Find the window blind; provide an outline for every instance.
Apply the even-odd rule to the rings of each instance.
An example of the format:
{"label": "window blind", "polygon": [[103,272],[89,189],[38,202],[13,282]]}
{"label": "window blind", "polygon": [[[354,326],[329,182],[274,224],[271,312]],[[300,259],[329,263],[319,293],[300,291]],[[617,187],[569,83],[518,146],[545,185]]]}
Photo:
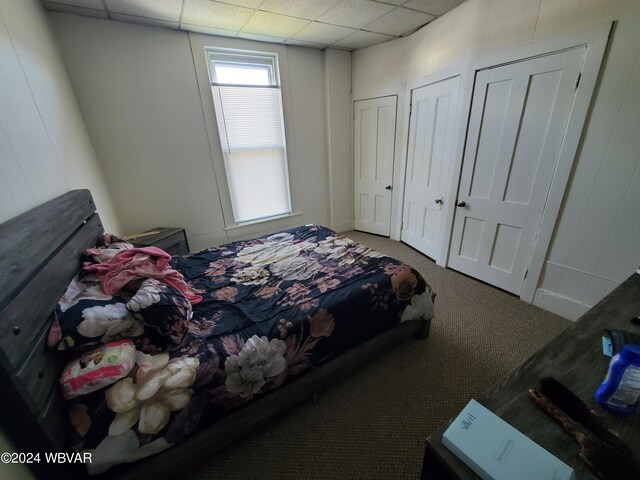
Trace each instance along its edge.
{"label": "window blind", "polygon": [[233,86],[212,86],[216,114],[235,221],[244,222],[291,212],[285,141],[280,91],[279,87]]}

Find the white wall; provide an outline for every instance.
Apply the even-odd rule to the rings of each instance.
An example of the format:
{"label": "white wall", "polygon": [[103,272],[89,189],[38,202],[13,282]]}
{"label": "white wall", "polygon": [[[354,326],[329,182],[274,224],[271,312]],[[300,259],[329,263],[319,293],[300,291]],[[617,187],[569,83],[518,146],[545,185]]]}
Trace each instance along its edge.
{"label": "white wall", "polygon": [[332,49],[326,49],[324,53],[325,88],[326,108],[325,115],[329,164],[330,204],[331,224],[333,228],[339,231],[351,230],[353,226],[354,210],[353,177],[352,136],[351,79],[351,55],[348,51]]}
{"label": "white wall", "polygon": [[[318,50],[232,39],[53,13],[50,18],[90,134],[125,232],[134,232],[157,226],[184,226],[193,251],[198,249],[306,223],[330,224],[328,138],[336,137],[335,152],[348,150],[350,138],[333,135],[325,122],[324,54]],[[203,45],[278,52],[280,59],[284,109],[293,209],[296,216],[240,227],[225,224],[223,194],[217,187],[213,163],[221,161],[221,150],[213,128],[215,121],[205,69]],[[336,222],[336,228],[348,228],[344,223]],[[350,54],[341,58],[350,63]]]}
{"label": "white wall", "polygon": [[90,188],[105,227],[116,232],[121,228],[89,138],[65,69],[42,7],[36,0],[5,0],[0,3],[0,223],[72,189]]}
{"label": "white wall", "polygon": [[[353,57],[353,99],[359,99],[388,94],[399,94],[399,118],[403,118],[406,85],[432,73],[487,55],[559,36],[613,20],[617,22],[583,135],[534,303],[570,318],[576,318],[632,273],[640,263],[640,136],[637,129],[640,124],[640,3],[636,0],[468,0],[457,8],[408,37],[354,52]],[[400,125],[398,135],[400,139],[407,133],[407,125]]]}
{"label": "white wall", "polygon": [[[35,0],[3,0],[0,4],[0,223],[75,188],[90,188],[105,227],[117,232],[119,223],[100,170],[67,75],[41,5]],[[34,478],[26,466],[16,464],[6,465],[0,463],[0,478],[23,479]],[[0,429],[0,451],[14,451],[13,446]]]}

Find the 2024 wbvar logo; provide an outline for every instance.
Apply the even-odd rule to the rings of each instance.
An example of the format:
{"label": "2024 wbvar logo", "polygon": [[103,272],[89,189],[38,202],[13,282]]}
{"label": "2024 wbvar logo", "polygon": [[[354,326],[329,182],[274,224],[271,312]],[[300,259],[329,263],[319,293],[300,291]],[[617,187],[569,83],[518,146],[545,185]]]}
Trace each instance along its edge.
{"label": "2024 wbvar logo", "polygon": [[62,464],[81,463],[86,464],[92,462],[92,454],[89,452],[71,453],[63,452],[45,452],[43,456],[41,453],[7,452],[3,452],[0,456],[0,462],[7,464],[24,464],[41,463],[41,462]]}

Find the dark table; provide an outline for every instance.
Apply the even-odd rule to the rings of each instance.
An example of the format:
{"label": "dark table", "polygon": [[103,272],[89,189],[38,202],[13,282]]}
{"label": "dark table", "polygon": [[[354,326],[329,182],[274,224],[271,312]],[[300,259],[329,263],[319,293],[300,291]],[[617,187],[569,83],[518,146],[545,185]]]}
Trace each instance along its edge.
{"label": "dark table", "polygon": [[[640,333],[640,327],[630,322],[631,318],[640,315],[640,275],[635,273],[599,303],[582,316],[579,320],[496,384],[476,400],[573,468],[578,480],[596,479],[579,457],[579,445],[559,426],[536,406],[529,398],[527,389],[538,386],[538,380],[546,376],[554,376],[588,404],[596,406],[592,396],[606,374],[610,358],[603,355],[601,337],[604,329],[618,329]],[[453,418],[430,435],[427,439],[421,479],[478,479],[477,475],[441,444],[441,437]],[[619,416],[596,407],[610,429],[617,434],[640,456],[640,416]]]}

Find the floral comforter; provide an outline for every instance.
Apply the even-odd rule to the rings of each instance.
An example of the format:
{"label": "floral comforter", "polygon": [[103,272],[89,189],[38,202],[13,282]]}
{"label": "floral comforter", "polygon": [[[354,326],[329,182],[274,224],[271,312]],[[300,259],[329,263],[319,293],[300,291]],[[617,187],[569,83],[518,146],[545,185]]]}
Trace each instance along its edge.
{"label": "floral comforter", "polygon": [[126,377],[107,388],[76,400],[69,407],[73,431],[72,445],[73,449],[93,452],[90,473],[100,473],[117,464],[134,461],[167,448],[256,398],[261,397],[314,367],[333,358],[401,322],[433,317],[433,293],[427,282],[411,267],[320,226],[310,225],[253,240],[238,242],[172,259],[173,266],[182,273],[190,286],[201,293],[203,300],[195,306],[185,339],[177,349],[148,357]]}

